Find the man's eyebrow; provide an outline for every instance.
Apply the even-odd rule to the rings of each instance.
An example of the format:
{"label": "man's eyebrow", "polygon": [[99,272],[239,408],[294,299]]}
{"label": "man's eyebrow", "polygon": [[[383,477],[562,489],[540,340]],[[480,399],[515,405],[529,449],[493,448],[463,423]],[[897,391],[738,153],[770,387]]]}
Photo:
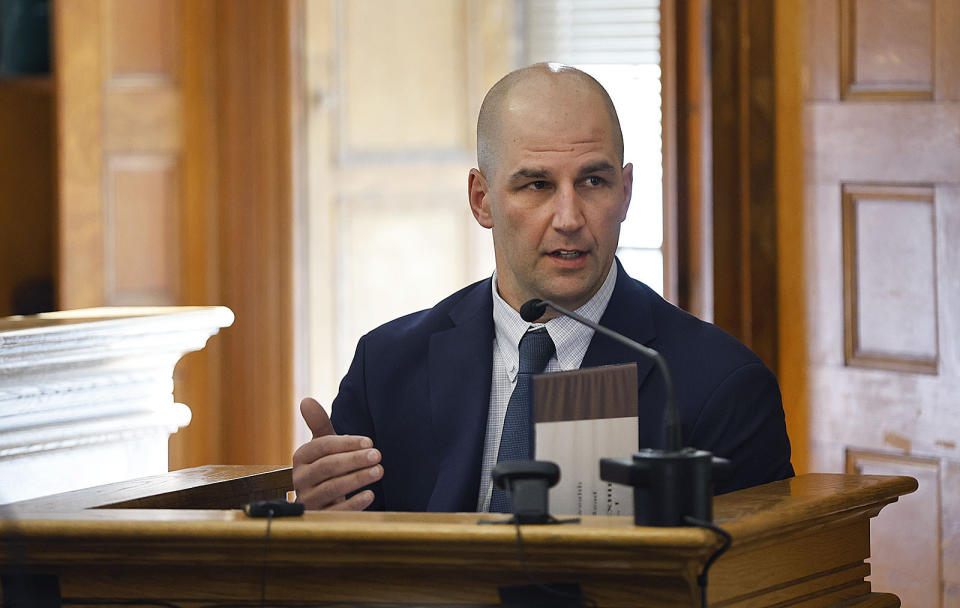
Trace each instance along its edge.
{"label": "man's eyebrow", "polygon": [[587,165],[580,170],[580,174],[582,175],[598,173],[612,173],[616,171],[615,167],[608,162],[604,161],[598,161],[598,162]]}
{"label": "man's eyebrow", "polygon": [[551,176],[550,175],[549,171],[542,169],[530,169],[522,168],[512,174],[509,179],[510,182],[516,182],[528,179],[545,179]]}

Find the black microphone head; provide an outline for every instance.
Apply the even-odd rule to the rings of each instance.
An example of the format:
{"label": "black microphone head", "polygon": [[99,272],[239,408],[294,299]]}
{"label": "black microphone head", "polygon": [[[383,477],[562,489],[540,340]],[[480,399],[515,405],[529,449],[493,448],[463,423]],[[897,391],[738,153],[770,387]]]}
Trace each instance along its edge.
{"label": "black microphone head", "polygon": [[545,312],[547,304],[540,299],[534,298],[524,303],[521,307],[519,312],[522,319],[527,322],[533,322],[541,318]]}

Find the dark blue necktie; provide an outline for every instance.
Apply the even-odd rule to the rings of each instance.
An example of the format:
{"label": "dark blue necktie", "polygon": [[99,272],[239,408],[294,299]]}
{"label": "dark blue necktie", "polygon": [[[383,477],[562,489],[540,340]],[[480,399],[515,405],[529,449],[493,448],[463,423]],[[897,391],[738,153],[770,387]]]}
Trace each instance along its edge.
{"label": "dark blue necktie", "polygon": [[[501,436],[497,462],[524,460],[533,460],[534,430],[532,406],[532,375],[541,374],[555,351],[555,347],[545,327],[524,333],[519,344],[519,369],[516,385],[511,395],[505,416]],[[512,513],[509,499],[503,490],[494,487],[490,505],[490,512]]]}

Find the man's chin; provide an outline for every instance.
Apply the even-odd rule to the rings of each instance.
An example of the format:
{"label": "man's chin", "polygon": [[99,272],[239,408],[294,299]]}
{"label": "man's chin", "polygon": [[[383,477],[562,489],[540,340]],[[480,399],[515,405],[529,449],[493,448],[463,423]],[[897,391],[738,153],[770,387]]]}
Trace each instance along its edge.
{"label": "man's chin", "polygon": [[600,284],[590,284],[585,281],[573,281],[566,280],[555,282],[541,290],[541,294],[540,299],[549,300],[559,305],[569,309],[574,310],[582,306],[599,290]]}

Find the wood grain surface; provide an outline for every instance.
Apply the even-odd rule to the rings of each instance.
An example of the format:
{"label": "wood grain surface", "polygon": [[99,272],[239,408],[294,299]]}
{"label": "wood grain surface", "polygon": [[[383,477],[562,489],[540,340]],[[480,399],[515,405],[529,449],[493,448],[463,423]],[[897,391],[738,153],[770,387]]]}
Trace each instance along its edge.
{"label": "wood grain surface", "polygon": [[278,465],[208,465],[63,493],[6,505],[20,512],[60,511],[65,512],[104,508],[157,509],[228,509],[240,507],[251,501],[283,497],[292,487],[291,468]]}
{"label": "wood grain surface", "polygon": [[[238,510],[80,509],[63,502],[60,511],[48,511],[22,504],[0,509],[0,572],[19,566],[58,575],[64,598],[162,599],[183,605],[259,598],[262,572],[267,596],[272,602],[415,602],[419,604],[476,605],[499,603],[498,587],[529,583],[517,554],[517,531],[513,526],[477,525],[478,520],[502,520],[505,516],[492,514],[362,513],[311,512],[295,519],[252,520]],[[735,537],[731,551],[717,562],[711,577],[710,596],[712,606],[802,605],[897,606],[896,597],[873,594],[864,578],[869,572],[869,519],[885,505],[917,487],[911,478],[843,475],[808,475],[718,497],[715,504],[716,521]],[[630,517],[584,517],[578,524],[522,527],[525,566],[538,581],[575,582],[601,606],[690,606],[699,600],[694,577],[719,543],[712,532],[695,528],[650,528],[633,526]],[[191,486],[201,479],[218,480],[287,475],[287,469],[205,467],[179,473],[156,487]],[[116,487],[101,496],[121,494]]]}
{"label": "wood grain surface", "polygon": [[780,4],[784,32],[797,27],[803,44],[782,38],[796,53],[781,64],[800,76],[800,88],[789,93],[794,106],[782,120],[794,122],[776,146],[784,158],[781,208],[792,227],[783,233],[781,271],[785,273],[781,301],[787,322],[796,326],[780,339],[789,342],[789,365],[779,369],[786,411],[795,421],[797,408],[805,407],[806,436],[800,439],[793,424],[790,439],[806,445],[799,469],[837,472],[865,467],[869,473],[916,476],[924,487],[873,521],[874,547],[895,546],[897,551],[881,551],[871,560],[873,585],[898,594],[906,606],[952,607],[960,605],[960,461],[956,439],[960,434],[960,414],[955,406],[960,389],[960,236],[960,64],[957,59],[960,4],[953,0],[918,0],[914,2],[875,2],[860,0],[813,0]]}

